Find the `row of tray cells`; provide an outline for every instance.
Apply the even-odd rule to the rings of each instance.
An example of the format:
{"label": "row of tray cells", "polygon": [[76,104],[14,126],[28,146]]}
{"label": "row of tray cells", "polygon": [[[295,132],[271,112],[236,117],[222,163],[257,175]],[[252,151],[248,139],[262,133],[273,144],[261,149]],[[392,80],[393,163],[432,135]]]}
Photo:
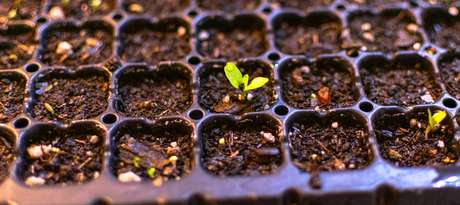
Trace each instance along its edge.
{"label": "row of tray cells", "polygon": [[[114,74],[114,85],[113,108],[120,114],[127,117],[144,117],[149,119],[182,114],[193,105],[193,93],[197,93],[197,103],[204,109],[212,113],[228,113],[238,115],[247,113],[267,110],[277,103],[280,97],[288,106],[296,109],[337,108],[352,107],[364,96],[370,101],[378,105],[408,107],[416,105],[431,104],[440,100],[445,90],[456,99],[460,100],[458,77],[460,67],[459,54],[449,53],[440,56],[438,64],[440,76],[435,74],[435,69],[429,60],[416,54],[401,54],[391,61],[380,55],[365,56],[358,64],[359,76],[357,80],[352,63],[341,57],[324,57],[311,62],[303,58],[291,58],[283,60],[278,66],[276,75],[272,65],[260,60],[244,60],[236,64],[244,74],[248,74],[250,80],[259,77],[267,77],[269,80],[267,84],[260,88],[248,91],[249,95],[246,100],[240,100],[240,91],[232,86],[224,73],[225,61],[213,61],[201,64],[196,72],[197,88],[193,88],[193,73],[189,67],[181,63],[161,64],[153,69],[142,65],[126,66]],[[112,76],[106,69],[95,67],[84,67],[71,74],[66,69],[48,69],[36,74],[30,81],[30,93],[32,98],[26,110],[34,119],[41,121],[56,121],[67,124],[72,121],[94,118],[108,109]],[[13,71],[4,71],[0,77],[0,99],[3,107],[0,111],[0,122],[7,123],[24,111],[23,103],[27,88],[27,79],[23,74]],[[443,99],[444,105],[450,108],[457,108],[457,102],[449,97]],[[368,112],[373,110],[373,106],[369,101],[359,103],[362,110]],[[278,81],[280,85],[280,93],[276,85]],[[357,85],[362,85],[363,93]],[[279,113],[287,112],[281,109]]]}
{"label": "row of tray cells", "polygon": [[[406,113],[400,109],[381,109],[372,120],[373,129],[377,143],[375,151],[369,139],[370,135],[367,119],[356,110],[340,110],[324,117],[312,111],[298,112],[288,118],[285,128],[286,139],[284,140],[280,121],[267,114],[250,115],[241,120],[237,121],[227,116],[210,117],[204,120],[195,131],[191,123],[182,118],[164,119],[151,124],[141,120],[128,120],[120,122],[111,130],[108,141],[111,153],[108,164],[110,172],[124,182],[153,180],[155,185],[159,185],[168,180],[177,180],[191,173],[199,165],[212,175],[223,176],[256,176],[273,174],[284,168],[286,158],[302,172],[330,172],[365,169],[381,157],[388,163],[396,167],[436,167],[454,164],[459,157],[458,142],[453,138],[454,126],[453,118],[449,115],[425,136],[425,131],[428,125],[428,111],[426,107],[417,108]],[[18,151],[15,152],[16,142],[14,133],[5,127],[0,128],[0,177],[5,178],[17,152],[20,159],[15,171],[19,178],[29,185],[46,184],[70,184],[87,182],[97,178],[103,169],[104,149],[107,133],[98,122],[77,122],[66,129],[53,124],[42,124],[32,126],[21,135]],[[287,140],[289,144],[289,152],[285,151],[282,145]],[[431,112],[438,113],[443,109],[431,106]],[[194,147],[199,148],[200,152],[194,152]]]}

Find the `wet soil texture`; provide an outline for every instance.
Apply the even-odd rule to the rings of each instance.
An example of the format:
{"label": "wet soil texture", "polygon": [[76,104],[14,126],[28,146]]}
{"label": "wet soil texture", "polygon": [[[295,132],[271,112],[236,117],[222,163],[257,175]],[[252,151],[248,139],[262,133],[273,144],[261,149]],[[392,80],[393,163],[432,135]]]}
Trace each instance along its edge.
{"label": "wet soil texture", "polygon": [[42,43],[43,49],[39,57],[42,62],[50,66],[59,66],[78,67],[76,66],[100,63],[107,59],[112,55],[113,49],[112,43],[114,39],[110,31],[109,23],[105,22],[92,22],[83,26],[90,26],[93,28],[85,28],[79,29],[71,24],[69,23],[57,23],[52,25],[50,29],[44,32]]}
{"label": "wet soil texture", "polygon": [[182,66],[177,64],[160,66],[157,70],[149,71],[144,68],[128,67],[118,80],[119,84],[117,90],[119,98],[117,105],[118,112],[128,117],[145,117],[149,119],[153,119],[158,117],[179,114],[187,110],[192,104],[191,72],[190,72]]}
{"label": "wet soil texture", "polygon": [[361,5],[365,5],[371,7],[381,7],[390,4],[396,4],[406,2],[408,2],[408,0],[346,0],[347,3],[352,4]]}
{"label": "wet soil texture", "polygon": [[21,26],[10,26],[9,29],[0,31],[0,69],[14,69],[24,65],[31,59],[36,47],[35,38],[35,32],[33,28]]}
{"label": "wet soil texture", "polygon": [[[51,4],[49,7],[50,9],[57,6],[61,8],[66,18],[70,18],[73,17],[79,19],[86,17],[100,15],[106,15],[115,9],[116,1],[114,0],[100,0],[100,2],[96,1],[92,0],[52,0]],[[100,4],[95,3],[97,2]]]}
{"label": "wet soil texture", "polygon": [[204,10],[208,11],[213,10],[211,11],[219,10],[227,13],[240,12],[246,10],[246,11],[251,10],[255,10],[260,5],[261,1],[259,0],[235,0],[231,1],[225,0],[198,0],[197,2],[199,7]]}
{"label": "wet soil texture", "polygon": [[35,18],[40,12],[42,6],[44,2],[43,0],[0,0],[0,5],[2,5],[0,9],[0,16],[5,16],[12,20],[31,19]]}
{"label": "wet soil texture", "polygon": [[157,26],[153,26],[144,21],[140,21],[136,22],[132,22],[121,30],[121,42],[120,55],[123,60],[130,62],[144,62],[151,65],[155,65],[162,61],[178,60],[187,56],[191,51],[191,46],[190,42],[191,36],[188,27],[184,24],[171,21],[166,21]]}
{"label": "wet soil texture", "polygon": [[15,153],[14,145],[15,145],[8,137],[4,136],[0,136],[0,182],[4,182],[2,181],[9,175],[10,171],[10,167],[14,159]]}
{"label": "wet soil texture", "polygon": [[[5,123],[11,120],[21,113],[23,112],[23,106],[25,94],[26,85],[27,81],[25,77],[13,78],[11,73],[4,73],[0,75],[0,122]],[[21,74],[16,74],[17,76]]]}
{"label": "wet soil texture", "polygon": [[441,66],[441,78],[442,82],[446,85],[446,89],[448,90],[448,93],[457,99],[460,100],[460,61],[458,58],[454,58],[452,62],[448,63],[442,63]]}
{"label": "wet soil texture", "polygon": [[245,113],[265,110],[275,103],[278,97],[276,92],[274,89],[274,79],[271,67],[260,61],[247,61],[238,65],[242,74],[249,74],[249,82],[256,77],[265,77],[270,79],[269,82],[260,88],[248,91],[252,98],[239,100],[238,97],[242,92],[231,85],[224,72],[225,63],[209,63],[203,64],[199,73],[200,78],[199,101],[200,105],[205,109],[211,112],[218,113],[227,113],[239,115]]}
{"label": "wet soil texture", "polygon": [[[406,167],[437,166],[452,164],[458,159],[458,155],[452,152],[455,145],[452,143],[453,133],[453,128],[452,123],[448,121],[447,116],[435,129],[431,129],[426,139],[425,133],[428,123],[428,111],[419,109],[419,111],[404,115],[403,113],[393,112],[389,112],[382,115],[374,122],[375,131],[381,156],[390,163],[398,167]],[[431,109],[433,115],[437,110]]]}
{"label": "wet soil texture", "polygon": [[142,14],[144,13],[156,17],[161,17],[169,13],[179,12],[183,12],[189,5],[189,0],[172,0],[162,1],[142,0],[123,0],[123,5],[124,9],[130,13],[135,14]]}
{"label": "wet soil texture", "polygon": [[[355,104],[357,100],[355,96],[356,89],[354,76],[351,65],[345,61],[340,59],[324,59],[313,63],[309,63],[305,60],[299,59],[295,61],[289,61],[285,64],[280,66],[283,92],[282,93],[283,99],[291,106],[300,109],[312,108],[316,106],[321,106],[325,108],[334,108],[349,107]],[[328,89],[328,96],[330,103],[321,103],[320,101],[323,94],[319,91]],[[312,94],[316,94],[316,98],[312,98]]]}
{"label": "wet soil texture", "polygon": [[276,7],[287,8],[294,8],[302,10],[305,10],[311,7],[324,7],[329,6],[335,1],[333,0],[325,0],[321,1],[313,0],[270,0],[270,3]]}
{"label": "wet soil texture", "polygon": [[277,171],[282,162],[281,155],[281,144],[279,136],[280,132],[276,127],[271,124],[265,124],[254,126],[250,120],[246,120],[235,123],[218,122],[211,126],[206,127],[202,134],[202,142],[203,152],[202,161],[204,168],[213,174],[221,176],[230,176],[234,175],[253,176],[271,174]]}

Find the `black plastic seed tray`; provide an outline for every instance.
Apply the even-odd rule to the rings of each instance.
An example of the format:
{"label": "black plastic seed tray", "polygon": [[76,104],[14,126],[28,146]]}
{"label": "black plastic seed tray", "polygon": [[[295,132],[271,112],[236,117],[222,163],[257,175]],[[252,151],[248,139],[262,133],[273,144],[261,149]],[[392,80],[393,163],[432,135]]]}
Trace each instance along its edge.
{"label": "black plastic seed tray", "polygon": [[[364,1],[352,0],[298,1],[276,0],[232,1],[178,0],[160,2],[143,0],[102,0],[96,8],[90,4],[99,1],[23,0],[5,3],[0,10],[0,85],[1,89],[0,136],[0,202],[4,204],[435,204],[459,204],[460,169],[459,154],[460,128],[456,120],[460,101],[457,78],[460,58],[457,26],[460,21],[456,1],[413,0]],[[146,170],[136,172],[141,182],[120,182],[118,169],[137,166],[132,154],[120,150],[135,137],[144,135],[165,144],[161,149],[173,150],[179,145],[181,159],[161,159],[171,171],[157,169],[155,181],[149,178]],[[223,67],[227,61],[231,61],[252,77],[263,76],[270,79],[268,84],[251,93],[254,97],[252,107],[223,108],[213,105],[206,93],[220,89],[212,95],[219,100],[237,90],[224,88]],[[233,140],[249,143],[232,152],[234,162],[248,160],[253,163],[227,170],[219,161],[229,156],[208,157],[234,144]],[[445,111],[447,116],[431,134],[441,140],[424,139],[428,118],[428,109],[433,113]],[[319,97],[322,86],[332,89],[331,103],[325,106],[310,95],[314,92]],[[30,148],[41,143],[55,147],[37,159],[31,159]],[[408,151],[401,144],[411,147],[428,146],[419,153],[423,163],[414,163],[416,153]],[[414,140],[399,136],[418,129]],[[74,164],[66,166],[55,166],[64,157]],[[215,136],[232,134],[220,145]],[[330,150],[339,150],[341,143],[350,143],[335,156]],[[324,145],[321,136],[332,137],[333,143]],[[324,131],[338,128],[346,130],[331,135]],[[64,146],[85,150],[86,156],[68,154],[81,152]],[[244,141],[247,137],[247,133],[255,133],[254,141]],[[131,161],[119,161],[122,156],[131,156]],[[320,131],[315,135],[307,132],[310,128]],[[44,167],[50,168],[46,172],[34,173]],[[55,185],[61,176],[69,179]],[[57,47],[64,48],[68,49],[55,54]],[[65,95],[80,96],[70,100]],[[30,176],[36,177],[34,182],[28,181]],[[49,90],[57,95],[45,95]],[[274,136],[273,142],[268,142],[270,135]],[[159,154],[151,150],[149,156]],[[70,45],[60,45],[64,41]]]}

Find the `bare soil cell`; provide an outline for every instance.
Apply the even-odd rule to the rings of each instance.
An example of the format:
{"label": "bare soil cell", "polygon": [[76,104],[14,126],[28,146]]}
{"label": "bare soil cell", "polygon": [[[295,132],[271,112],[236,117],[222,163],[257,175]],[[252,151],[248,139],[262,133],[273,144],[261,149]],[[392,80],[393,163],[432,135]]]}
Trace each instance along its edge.
{"label": "bare soil cell", "polygon": [[116,105],[118,112],[128,117],[145,117],[149,119],[153,119],[158,117],[179,114],[187,110],[192,104],[191,72],[186,69],[182,66],[177,64],[171,65],[162,65],[154,71],[149,71],[145,68],[133,67],[129,67],[123,72],[118,80],[117,94],[119,95]]}
{"label": "bare soil cell", "polygon": [[[193,158],[192,128],[186,127],[178,121],[169,121],[167,122],[158,123],[153,126],[138,125],[139,127],[133,129],[127,126],[124,130],[117,134],[119,137],[114,138],[114,147],[115,151],[113,171],[116,176],[130,171],[138,175],[144,180],[152,180],[161,178],[165,181],[169,179],[179,179],[184,176],[190,174],[194,165]],[[147,172],[153,168],[155,169],[153,179]],[[139,159],[135,165],[134,161],[136,157]],[[173,160],[174,156],[178,159]]]}
{"label": "bare soil cell", "polygon": [[447,90],[449,94],[453,96],[460,101],[460,61],[458,58],[454,58],[452,62],[448,63],[442,63],[441,66],[441,78],[440,78],[445,85]]}
{"label": "bare soil cell", "polygon": [[[91,22],[88,25],[98,28],[97,29],[89,28],[78,29],[78,28],[67,23],[59,23],[53,24],[50,30],[45,31],[42,37],[43,41],[42,45],[43,47],[43,51],[39,57],[42,62],[50,66],[63,65],[63,66],[76,67],[82,65],[84,65],[100,63],[107,59],[112,55],[113,47],[112,43],[114,39],[108,28],[108,23],[104,22]],[[70,49],[63,49],[66,48],[65,43],[70,44]]]}
{"label": "bare soil cell", "polygon": [[260,5],[261,1],[259,0],[235,0],[231,1],[225,0],[198,0],[197,3],[200,8],[204,10],[219,10],[227,13],[238,12],[242,11],[243,10],[255,10]]}
{"label": "bare soil cell", "polygon": [[93,0],[69,0],[67,4],[62,0],[52,0],[51,5],[50,3],[49,9],[56,6],[60,7],[64,13],[65,17],[69,18],[72,17],[79,19],[86,17],[98,15],[105,15],[109,13],[115,9],[116,1],[114,0],[101,0],[100,6],[94,7],[92,5]]}
{"label": "bare soil cell", "polygon": [[[79,77],[75,76],[72,77],[68,76],[54,77],[46,79],[40,79],[36,81],[33,106],[30,114],[36,119],[42,121],[56,121],[64,123],[68,123],[74,120],[81,120],[94,117],[102,113],[107,109],[108,103],[109,91],[108,89],[110,84],[108,76],[100,74],[94,74],[92,75]],[[52,109],[53,113],[44,105],[49,104]]]}
{"label": "bare soil cell", "polygon": [[435,10],[431,11],[428,11],[425,20],[425,28],[427,32],[427,35],[431,42],[439,46],[439,47],[447,49],[447,51],[452,52],[456,52],[460,51],[460,35],[457,34],[460,32],[460,20],[457,16],[456,18],[453,17],[445,11]]}
{"label": "bare soil cell", "polygon": [[[354,76],[351,65],[346,61],[338,59],[326,59],[308,63],[306,60],[298,59],[289,61],[287,63],[280,66],[280,74],[282,82],[282,86],[283,90],[282,95],[283,99],[291,106],[300,109],[305,109],[317,106],[321,106],[327,108],[331,108],[350,107],[356,103],[355,93],[356,89]],[[329,91],[330,104],[323,104],[319,102],[318,98],[311,98],[312,93],[319,97],[320,95],[319,91],[327,87]]]}
{"label": "bare soil cell", "polygon": [[[183,12],[189,5],[189,0],[172,0],[162,1],[142,0],[124,0],[123,5],[124,9],[130,13],[144,13],[148,14],[152,16],[159,17],[163,16],[169,13],[178,12]],[[136,4],[141,6],[142,9],[140,11],[137,7]],[[136,6],[131,6],[134,5]]]}
{"label": "bare soil cell", "polygon": [[0,16],[9,16],[10,11],[16,11],[16,15],[12,18],[9,19],[32,19],[36,17],[40,12],[42,6],[44,2],[43,0],[0,0],[0,5],[2,5],[0,9]]}
{"label": "bare soil cell", "polygon": [[[454,144],[452,141],[453,135],[453,126],[448,120],[449,116],[441,122],[439,127],[430,131],[427,139],[424,134],[428,124],[428,112],[426,108],[421,108],[406,115],[398,112],[389,112],[382,115],[373,122],[381,156],[392,164],[399,167],[441,166],[442,165],[452,164],[459,158]],[[437,110],[431,109],[433,115]]]}
{"label": "bare soil cell", "polygon": [[[359,48],[364,51],[379,51],[385,53],[394,53],[400,50],[417,50],[423,43],[423,39],[421,35],[418,31],[418,27],[413,16],[406,10],[386,10],[386,12],[376,15],[364,12],[352,14],[351,15],[348,20],[350,29],[348,34],[343,34],[344,39],[342,44],[342,48]],[[410,30],[414,28],[417,30]]]}
{"label": "bare soil cell", "polygon": [[[5,123],[11,120],[21,113],[23,112],[23,105],[27,80],[23,77],[18,78],[12,77],[11,73],[4,73],[0,75],[0,122]],[[20,75],[19,73],[15,75]]]}
{"label": "bare soil cell", "polygon": [[310,172],[325,171],[342,171],[352,169],[362,169],[369,165],[373,158],[371,147],[368,140],[369,134],[366,127],[361,123],[357,122],[351,114],[345,114],[344,119],[335,120],[334,117],[322,120],[317,116],[313,116],[296,120],[289,129],[289,134],[290,144],[292,151],[293,164],[302,171]]}
{"label": "bare soil cell", "polygon": [[236,114],[237,115],[245,113],[266,110],[277,101],[277,94],[274,88],[274,76],[271,67],[259,61],[246,61],[246,62],[238,64],[241,72],[249,75],[249,82],[256,77],[266,77],[271,80],[261,88],[248,91],[253,97],[249,100],[239,100],[238,96],[241,92],[231,85],[224,72],[225,63],[209,63],[203,64],[199,73],[200,78],[199,103],[203,108],[211,112]]}
{"label": "bare soil cell", "polygon": [[120,57],[113,57],[109,59],[104,66],[105,67],[110,71],[112,71],[112,72],[116,70],[121,67],[122,67],[122,63],[120,59],[118,58]]}
{"label": "bare soil cell", "polygon": [[364,5],[372,7],[377,7],[384,6],[388,4],[395,4],[399,3],[408,2],[408,0],[346,0],[346,2],[348,2],[350,4]]}
{"label": "bare soil cell", "polygon": [[10,167],[14,159],[15,153],[14,144],[9,137],[3,135],[1,136],[0,137],[0,182],[4,182],[2,181],[9,175],[10,171]]}
{"label": "bare soil cell", "polygon": [[191,48],[190,41],[191,37],[189,29],[185,24],[176,22],[172,20],[166,20],[153,27],[147,22],[143,21],[139,21],[122,28],[120,36],[121,36],[120,55],[123,60],[130,62],[144,62],[151,65],[155,65],[162,61],[178,60],[183,58],[191,52]]}
{"label": "bare soil cell", "polygon": [[275,126],[273,121],[265,122],[265,119],[247,119],[236,123],[232,122],[219,120],[214,122],[204,129],[201,137],[203,150],[203,154],[201,158],[204,168],[213,174],[221,176],[230,176],[234,175],[253,176],[270,174],[276,172],[281,164],[282,160],[281,155],[281,144],[279,136],[280,132],[279,127]]}
{"label": "bare soil cell", "polygon": [[294,8],[302,10],[305,10],[311,7],[329,6],[335,1],[333,0],[325,0],[321,1],[313,0],[270,0],[270,2],[272,5],[276,5],[276,7],[289,8]]}
{"label": "bare soil cell", "polygon": [[36,47],[35,38],[35,32],[33,28],[24,27],[20,26],[10,26],[8,30],[0,30],[0,69],[12,69],[17,68],[25,64],[32,58],[34,51]]}

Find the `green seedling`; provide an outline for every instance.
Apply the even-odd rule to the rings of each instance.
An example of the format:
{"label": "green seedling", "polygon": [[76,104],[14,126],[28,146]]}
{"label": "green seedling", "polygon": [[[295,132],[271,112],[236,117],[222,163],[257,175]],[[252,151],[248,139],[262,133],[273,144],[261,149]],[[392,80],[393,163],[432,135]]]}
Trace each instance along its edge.
{"label": "green seedling", "polygon": [[244,78],[240,71],[237,67],[237,66],[232,63],[228,62],[225,67],[224,70],[226,75],[233,87],[240,89],[242,97],[246,99],[248,90],[256,89],[263,86],[264,85],[269,81],[269,79],[264,77],[257,77],[251,81],[252,82],[248,85],[249,78],[248,74],[244,75]]}
{"label": "green seedling", "polygon": [[54,115],[54,111],[51,105],[47,103],[44,104],[46,109],[53,115]]}
{"label": "green seedling", "polygon": [[428,135],[432,128],[434,127],[442,121],[446,116],[446,112],[444,111],[440,111],[436,113],[433,115],[431,115],[431,112],[429,108],[428,110],[429,120],[429,124],[426,130],[425,135],[426,140],[428,137]]}
{"label": "green seedling", "polygon": [[69,2],[69,0],[62,0],[63,5],[64,4],[68,4]]}
{"label": "green seedling", "polygon": [[150,178],[154,178],[155,168],[152,168],[147,171],[149,172],[147,172],[150,177]]}
{"label": "green seedling", "polygon": [[139,164],[140,158],[139,157],[135,157],[133,160],[134,166],[138,168],[139,168]]}
{"label": "green seedling", "polygon": [[96,9],[101,5],[102,1],[100,0],[92,0],[90,3],[91,7],[93,7],[93,9]]}
{"label": "green seedling", "polygon": [[8,18],[12,19],[17,17],[17,8],[15,7],[11,9],[8,13]]}

